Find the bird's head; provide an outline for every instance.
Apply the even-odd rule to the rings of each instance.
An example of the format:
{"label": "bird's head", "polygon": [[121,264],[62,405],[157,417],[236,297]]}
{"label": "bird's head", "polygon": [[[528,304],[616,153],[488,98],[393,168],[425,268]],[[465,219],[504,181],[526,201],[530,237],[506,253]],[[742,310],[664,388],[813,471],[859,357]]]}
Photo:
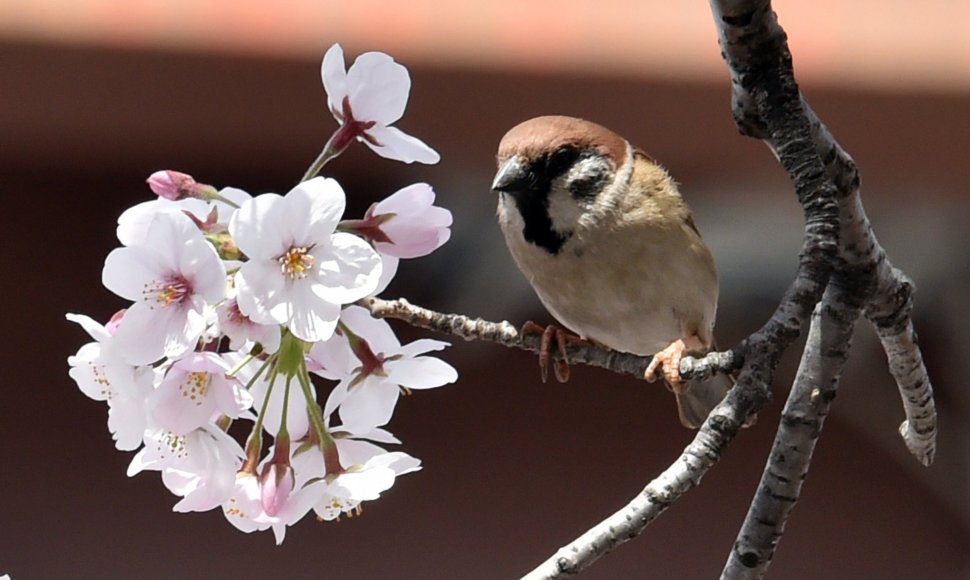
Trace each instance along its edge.
{"label": "bird's head", "polygon": [[631,150],[626,140],[604,127],[585,120],[563,116],[541,116],[526,121],[510,129],[501,141],[497,156],[498,170],[491,188],[512,198],[524,222],[524,234],[527,240],[555,254],[580,224],[581,220],[602,203],[602,194],[612,187],[621,168],[627,164]]}

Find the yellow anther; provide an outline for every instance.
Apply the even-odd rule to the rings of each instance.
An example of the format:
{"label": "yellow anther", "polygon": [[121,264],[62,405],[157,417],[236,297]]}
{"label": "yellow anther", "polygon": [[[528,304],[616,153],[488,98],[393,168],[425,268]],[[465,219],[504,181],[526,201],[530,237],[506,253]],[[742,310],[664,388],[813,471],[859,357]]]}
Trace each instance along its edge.
{"label": "yellow anther", "polygon": [[309,248],[305,247],[293,247],[277,259],[278,263],[280,264],[283,275],[291,279],[301,279],[306,277],[313,266],[315,262],[314,257],[309,252]]}

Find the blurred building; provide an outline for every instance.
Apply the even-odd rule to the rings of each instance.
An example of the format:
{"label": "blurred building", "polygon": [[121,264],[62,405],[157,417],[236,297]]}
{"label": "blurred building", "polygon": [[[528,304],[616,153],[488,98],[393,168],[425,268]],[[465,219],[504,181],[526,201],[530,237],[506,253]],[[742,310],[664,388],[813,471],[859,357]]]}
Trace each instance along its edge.
{"label": "blurred building", "polygon": [[[340,41],[350,59],[366,50],[384,50],[409,67],[413,83],[410,106],[399,126],[437,148],[443,159],[436,167],[394,164],[356,147],[332,165],[356,212],[410,182],[429,181],[455,216],[453,240],[434,255],[405,265],[388,292],[432,308],[516,322],[549,319],[509,258],[493,218],[495,199],[489,190],[498,140],[510,126],[533,115],[559,113],[585,117],[614,128],[664,162],[679,181],[718,260],[722,281],[718,341],[729,345],[761,326],[795,270],[802,220],[786,176],[764,146],[736,134],[730,114],[728,80],[707,3],[536,1],[457,2],[190,0],[160,2],[5,0],[0,6],[0,190],[3,196],[3,318],[8,360],[0,404],[0,571],[19,577],[254,577],[268,571],[290,577],[494,578],[520,575],[629,499],[674,459],[692,435],[678,426],[672,398],[663,388],[580,368],[568,385],[540,384],[533,357],[486,344],[458,343],[445,355],[464,375],[455,386],[406,398],[390,428],[426,468],[400,482],[360,518],[333,524],[300,523],[278,549],[268,534],[243,536],[215,514],[171,514],[172,498],[152,473],[126,479],[127,456],[114,450],[104,426],[104,408],[78,393],[63,361],[88,339],[62,317],[66,310],[106,318],[122,304],[98,283],[104,257],[115,245],[113,223],[123,209],[150,196],[143,179],[157,168],[181,169],[206,182],[260,192],[289,190],[335,128],[318,75],[326,47]],[[903,413],[880,348],[867,324],[861,323],[842,387],[816,452],[815,463],[770,571],[774,578],[961,578],[970,572],[970,399],[962,336],[970,314],[970,195],[970,40],[970,2],[774,2],[790,40],[800,85],[814,108],[861,167],[864,201],[889,257],[918,283],[915,319],[936,391],[941,429],[936,463],[926,470],[908,455],[896,432]],[[779,373],[775,400],[703,481],[637,539],[593,566],[589,578],[711,578],[720,571],[756,486],[798,356],[793,350]]]}

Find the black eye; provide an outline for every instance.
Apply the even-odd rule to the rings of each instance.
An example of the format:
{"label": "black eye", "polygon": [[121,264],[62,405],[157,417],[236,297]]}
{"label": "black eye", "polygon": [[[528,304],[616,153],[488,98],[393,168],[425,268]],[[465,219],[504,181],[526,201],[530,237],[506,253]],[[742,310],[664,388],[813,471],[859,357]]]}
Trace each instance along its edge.
{"label": "black eye", "polygon": [[546,172],[549,177],[556,177],[563,174],[575,161],[578,157],[579,153],[575,148],[568,146],[557,148],[548,158],[546,164]]}

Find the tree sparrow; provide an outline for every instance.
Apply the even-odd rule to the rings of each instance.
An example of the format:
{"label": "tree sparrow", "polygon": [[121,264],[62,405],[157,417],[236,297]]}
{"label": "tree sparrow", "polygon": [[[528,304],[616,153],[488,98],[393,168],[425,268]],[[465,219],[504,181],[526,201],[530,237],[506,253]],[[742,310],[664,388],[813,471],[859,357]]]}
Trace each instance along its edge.
{"label": "tree sparrow", "polygon": [[663,167],[614,132],[585,120],[562,116],[544,116],[528,120],[512,128],[501,141],[497,155],[498,169],[492,188],[499,192],[498,219],[512,256],[546,308],[559,322],[583,339],[612,349],[639,355],[655,354],[644,378],[651,382],[661,373],[676,396],[680,420],[686,427],[697,428],[734,382],[722,374],[702,382],[680,380],[679,360],[686,353],[700,355],[710,351],[718,294],[716,266],[674,182]]}

